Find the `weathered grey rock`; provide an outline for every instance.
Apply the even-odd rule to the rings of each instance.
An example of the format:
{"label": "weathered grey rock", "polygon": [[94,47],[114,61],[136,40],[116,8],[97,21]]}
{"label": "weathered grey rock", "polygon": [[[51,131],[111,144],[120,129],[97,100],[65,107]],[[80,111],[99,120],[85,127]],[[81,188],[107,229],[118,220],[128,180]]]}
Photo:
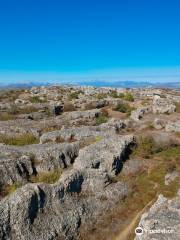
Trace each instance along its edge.
{"label": "weathered grey rock", "polygon": [[25,105],[30,104],[30,101],[28,100],[20,99],[16,99],[14,103],[17,105]]}
{"label": "weathered grey rock", "polygon": [[61,144],[51,144],[39,145],[39,144],[20,147],[0,145],[0,152],[5,156],[0,159],[0,171],[1,177],[0,181],[3,185],[7,184],[11,184],[14,182],[18,182],[27,181],[29,176],[41,172],[50,171],[67,168],[68,166],[72,165],[75,159],[78,155],[79,149],[79,145],[75,143],[65,143]]}
{"label": "weathered grey rock", "polygon": [[82,118],[83,119],[93,119],[97,117],[101,114],[101,111],[98,109],[91,109],[93,110],[81,111],[77,111],[64,113],[63,115],[66,119],[70,120],[74,120]]}
{"label": "weathered grey rock", "polygon": [[119,120],[113,118],[111,119],[106,123],[101,124],[100,127],[101,131],[106,131],[108,130],[113,131],[117,133],[122,129],[126,127],[126,124],[123,122],[125,121]]}
{"label": "weathered grey rock", "polygon": [[34,240],[75,239],[78,234],[79,227],[88,224],[104,214],[108,209],[113,207],[115,203],[127,196],[128,190],[126,184],[120,182],[116,183],[111,183],[110,176],[114,176],[119,170],[120,165],[128,151],[128,146],[134,141],[133,136],[125,136],[103,140],[96,145],[92,146],[88,146],[81,150],[73,165],[73,169],[65,171],[59,181],[54,184],[49,185],[45,184],[28,184],[19,189],[14,193],[0,201],[0,239]]}
{"label": "weathered grey rock", "polygon": [[64,108],[61,102],[53,102],[55,101],[51,102],[50,103],[49,107],[50,113],[56,116],[60,115],[63,111]]}
{"label": "weathered grey rock", "polygon": [[176,106],[173,104],[171,100],[166,98],[162,98],[158,96],[155,96],[153,100],[153,113],[168,113],[168,114],[172,113],[176,110]]}
{"label": "weathered grey rock", "polygon": [[166,124],[165,129],[167,132],[180,132],[180,120],[176,120],[178,121],[170,121]]}
{"label": "weathered grey rock", "polygon": [[136,236],[135,240],[148,240],[152,239],[161,240],[175,240],[180,239],[180,197],[179,195],[171,200],[169,200],[161,195],[159,195],[158,199],[155,204],[153,204],[149,211],[143,214],[140,221],[139,226],[140,227],[144,230],[142,235],[140,236]]}
{"label": "weathered grey rock", "polygon": [[74,166],[75,169],[89,168],[98,169],[102,171],[103,172],[107,172],[109,176],[114,176],[118,173],[119,173],[122,167],[124,157],[126,159],[126,155],[131,144],[133,144],[134,140],[134,139],[133,135],[129,135],[121,137],[117,136],[112,136],[105,138],[100,141],[90,145],[80,150],[79,155],[76,159]]}
{"label": "weathered grey rock", "polygon": [[149,112],[150,108],[148,107],[142,107],[144,108],[139,108],[131,112],[131,114],[130,118],[134,120],[134,121],[138,121],[142,118],[145,113]]}
{"label": "weathered grey rock", "polygon": [[80,127],[67,129],[56,131],[45,133],[40,137],[40,142],[41,144],[49,142],[58,142],[58,140],[65,141],[69,141],[73,140],[76,141],[93,136],[95,137],[98,136],[102,135],[102,134],[98,129],[97,127],[91,127],[83,126],[85,127]]}
{"label": "weathered grey rock", "polygon": [[179,172],[178,172],[174,170],[175,171],[170,172],[165,175],[165,185],[168,185],[172,182],[179,176]]}
{"label": "weathered grey rock", "polygon": [[165,124],[163,120],[159,119],[156,118],[153,123],[153,127],[158,130],[160,130],[164,128],[165,126]]}

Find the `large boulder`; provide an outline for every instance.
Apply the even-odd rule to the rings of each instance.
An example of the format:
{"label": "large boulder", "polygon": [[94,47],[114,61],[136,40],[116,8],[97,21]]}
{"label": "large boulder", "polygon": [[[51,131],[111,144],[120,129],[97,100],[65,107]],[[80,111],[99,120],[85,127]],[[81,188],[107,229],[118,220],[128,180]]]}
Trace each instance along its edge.
{"label": "large boulder", "polygon": [[172,102],[171,100],[166,98],[162,98],[159,96],[155,96],[153,100],[153,113],[162,113],[162,114],[164,113],[169,114],[175,112],[176,108],[176,107]]}
{"label": "large boulder", "polygon": [[140,107],[142,108],[137,108],[137,109],[131,112],[131,114],[130,118],[135,121],[139,121],[143,116],[144,114],[149,112],[150,108],[149,110],[149,107]]}
{"label": "large boulder", "polygon": [[170,200],[169,200],[162,195],[159,195],[158,199],[152,206],[149,210],[149,211],[143,214],[139,223],[138,228],[140,227],[143,231],[142,234],[136,234],[135,240],[150,240],[154,239],[159,240],[175,240],[180,239],[180,195],[178,195],[174,198]]}
{"label": "large boulder", "polygon": [[158,130],[160,130],[164,128],[165,126],[165,124],[163,120],[156,118],[153,123],[153,127]]}
{"label": "large boulder", "polygon": [[178,121],[170,121],[166,124],[165,129],[167,132],[180,132],[180,120],[176,120]]}

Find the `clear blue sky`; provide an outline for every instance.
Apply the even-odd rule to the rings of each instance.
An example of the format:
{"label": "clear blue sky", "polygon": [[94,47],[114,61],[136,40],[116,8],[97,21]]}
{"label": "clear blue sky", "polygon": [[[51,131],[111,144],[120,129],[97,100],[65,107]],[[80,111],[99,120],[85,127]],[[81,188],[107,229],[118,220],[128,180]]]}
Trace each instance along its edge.
{"label": "clear blue sky", "polygon": [[153,74],[151,69],[173,69],[173,73],[177,79],[180,75],[180,0],[0,0],[0,82],[12,75],[15,77],[23,76],[32,75],[34,80],[39,75],[45,76],[48,72],[49,80],[53,76],[71,76],[80,74],[89,75],[93,72],[94,76],[100,71],[104,76],[107,72],[113,72],[117,68],[121,76],[121,70],[127,69],[127,77],[130,68],[131,74],[136,73],[136,68],[141,73],[147,70],[146,75]]}

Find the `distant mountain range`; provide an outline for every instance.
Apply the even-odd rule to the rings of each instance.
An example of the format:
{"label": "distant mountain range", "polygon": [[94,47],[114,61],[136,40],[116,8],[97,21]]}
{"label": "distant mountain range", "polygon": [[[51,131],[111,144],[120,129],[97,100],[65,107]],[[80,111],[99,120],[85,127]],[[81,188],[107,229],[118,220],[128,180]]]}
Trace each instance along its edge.
{"label": "distant mountain range", "polygon": [[[104,87],[110,87],[129,88],[133,88],[150,87],[154,87],[171,88],[180,89],[180,82],[172,82],[156,83],[152,83],[147,81],[141,82],[143,81],[133,81],[129,80],[125,81],[114,81],[114,82],[98,80],[94,80],[90,81],[79,81],[71,83],[72,82],[67,82],[60,83],[59,81],[59,85],[64,85],[68,84],[85,86]],[[3,89],[25,88],[30,88],[34,86],[45,86],[54,85],[52,82],[31,82],[27,83],[14,83],[12,84],[0,83],[0,88]],[[57,80],[55,85],[56,85],[58,81]]]}

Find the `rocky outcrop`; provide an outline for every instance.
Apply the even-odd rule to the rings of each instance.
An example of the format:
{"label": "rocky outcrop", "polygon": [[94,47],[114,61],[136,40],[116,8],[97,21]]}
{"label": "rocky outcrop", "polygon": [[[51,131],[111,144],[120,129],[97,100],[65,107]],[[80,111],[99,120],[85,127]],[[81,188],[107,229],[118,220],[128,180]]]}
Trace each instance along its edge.
{"label": "rocky outcrop", "polygon": [[137,108],[137,109],[131,112],[131,114],[130,118],[135,121],[139,121],[143,116],[144,114],[149,112],[150,110],[150,108],[148,107],[142,107],[144,108],[140,107],[142,108]]}
{"label": "rocky outcrop", "polygon": [[152,239],[161,240],[170,240],[168,239],[175,240],[180,239],[180,226],[179,228],[180,220],[180,192],[176,197],[170,200],[169,200],[162,195],[159,195],[158,199],[147,212],[142,215],[140,222],[138,226],[139,227],[144,231],[140,235],[136,234],[136,236],[135,240],[148,240]]}
{"label": "rocky outcrop", "polygon": [[76,141],[93,136],[94,137],[102,135],[102,132],[98,131],[98,128],[96,127],[91,127],[83,126],[85,127],[80,127],[67,129],[56,131],[45,133],[40,137],[40,143],[43,144],[41,143],[64,141]]}
{"label": "rocky outcrop", "polygon": [[176,120],[178,121],[170,121],[166,124],[165,129],[167,132],[180,132],[180,120]]}
{"label": "rocky outcrop", "polygon": [[124,198],[128,193],[128,187],[122,182],[112,183],[111,177],[116,175],[120,170],[123,163],[128,154],[129,147],[134,141],[133,136],[127,136],[121,137],[115,136],[111,139],[105,139],[95,144],[85,147],[79,151],[79,155],[76,159],[72,170],[65,171],[59,181],[54,184],[49,185],[45,184],[27,184],[9,196],[0,201],[0,239],[15,239],[19,240],[26,239],[31,240],[74,239],[78,234],[78,230],[81,225],[87,224],[96,220],[98,216],[103,214],[117,202]]}
{"label": "rocky outcrop", "polygon": [[163,113],[161,114],[165,113],[168,114],[172,113],[176,110],[176,106],[174,105],[170,99],[165,98],[161,98],[161,97],[157,95],[157,96],[154,97],[153,102],[153,113]]}
{"label": "rocky outcrop", "polygon": [[102,131],[115,131],[113,132],[118,133],[120,130],[125,128],[126,126],[125,121],[119,120],[112,118],[106,123],[104,123],[100,125],[101,132]]}
{"label": "rocky outcrop", "polygon": [[6,146],[4,145],[0,146],[0,151],[2,156],[0,159],[0,172],[1,176],[0,183],[1,185],[10,184],[17,182],[22,182],[27,181],[32,174],[36,174],[40,172],[50,171],[67,168],[69,166],[74,162],[74,160],[78,155],[79,149],[79,145],[75,143],[65,143],[61,144],[57,144],[31,145],[22,147]]}
{"label": "rocky outcrop", "polygon": [[71,120],[82,119],[93,119],[97,117],[101,114],[101,111],[98,109],[92,109],[94,110],[81,111],[77,111],[65,113],[63,115],[66,119]]}
{"label": "rocky outcrop", "polygon": [[178,171],[174,170],[170,172],[168,172],[165,176],[165,185],[168,185],[176,179],[180,174]]}
{"label": "rocky outcrop", "polygon": [[153,123],[153,127],[158,130],[160,130],[164,128],[165,126],[165,124],[163,120],[156,118]]}

